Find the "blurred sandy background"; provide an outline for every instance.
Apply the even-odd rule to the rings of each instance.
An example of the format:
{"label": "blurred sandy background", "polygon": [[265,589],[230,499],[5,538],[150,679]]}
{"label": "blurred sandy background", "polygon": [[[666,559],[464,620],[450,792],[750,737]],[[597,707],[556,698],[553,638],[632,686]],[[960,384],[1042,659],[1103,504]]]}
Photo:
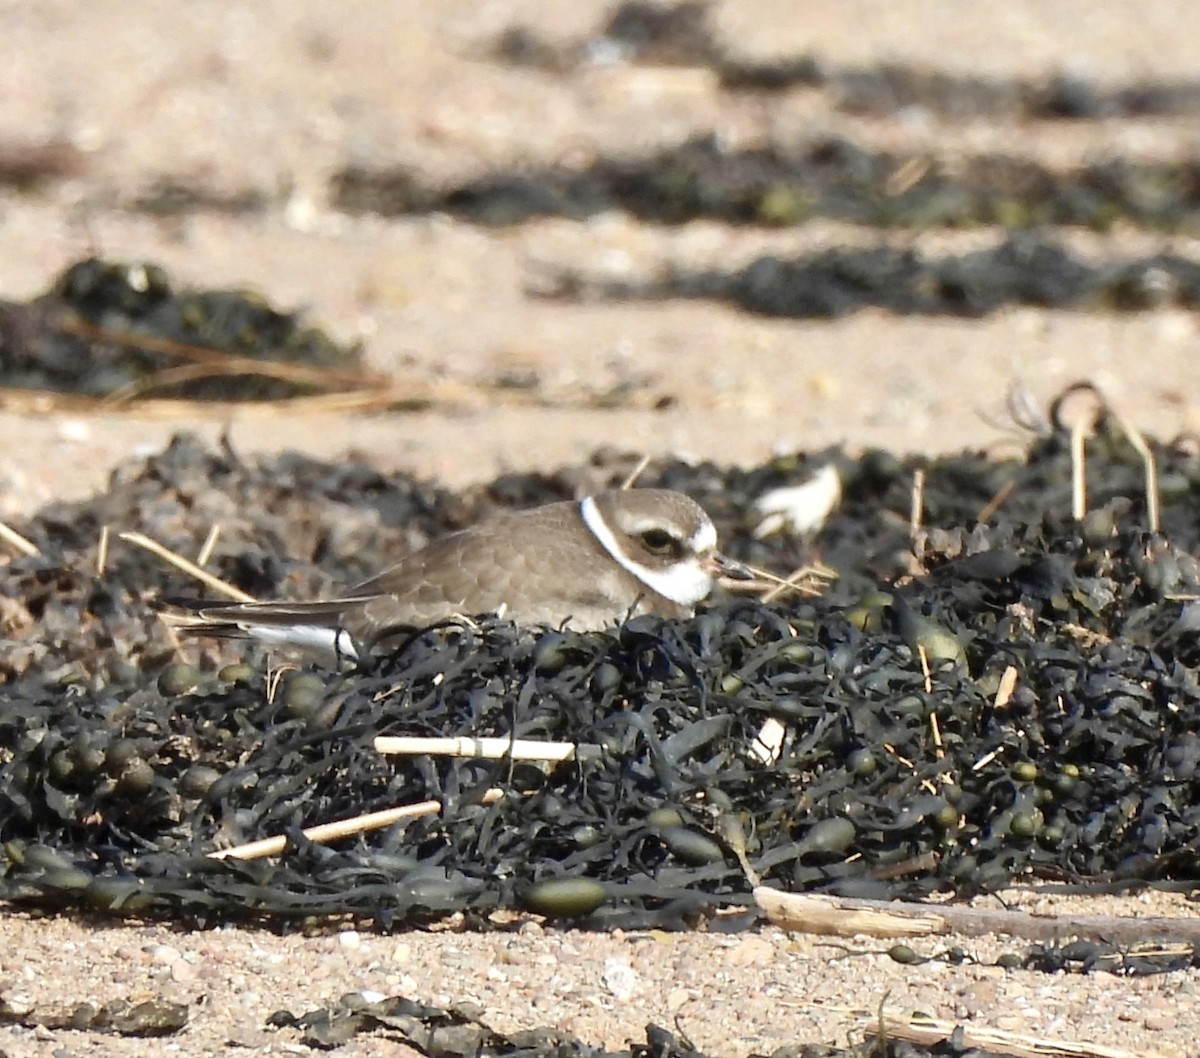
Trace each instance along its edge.
{"label": "blurred sandy background", "polygon": [[[414,381],[443,377],[463,382],[533,371],[557,395],[636,379],[672,405],[665,410],[499,407],[466,400],[418,414],[304,418],[233,414],[233,440],[244,449],[294,447],[329,457],[360,446],[385,463],[456,482],[488,478],[503,467],[549,466],[580,459],[599,443],[742,462],[761,461],[776,447],[870,446],[932,451],[1002,443],[1004,435],[980,417],[1000,418],[1015,364],[1041,399],[1080,377],[1100,382],[1147,432],[1165,437],[1200,423],[1194,316],[1171,309],[1120,316],[1017,308],[979,320],[895,316],[871,310],[832,322],[761,319],[717,303],[570,304],[530,298],[526,290],[551,268],[570,267],[618,278],[645,276],[666,265],[737,267],[768,251],[784,255],[878,239],[879,233],[826,221],[777,230],[697,222],[675,227],[646,225],[614,211],[583,222],[552,219],[492,230],[442,216],[389,219],[341,214],[330,205],[330,176],[346,164],[404,164],[447,186],[490,170],[642,152],[711,131],[732,147],[841,135],[867,147],[969,154],[1004,150],[1061,168],[1114,153],[1132,161],[1183,158],[1195,150],[1200,118],[1066,122],[946,121],[917,107],[892,119],[848,117],[823,93],[800,90],[767,97],[723,91],[709,70],[592,63],[567,76],[490,62],[486,53],[503,29],[522,24],[563,45],[593,36],[613,8],[601,3],[176,3],[150,0],[136,4],[11,3],[0,6],[0,149],[61,142],[78,150],[74,174],[29,193],[0,190],[0,296],[18,299],[40,293],[65,266],[87,255],[162,263],[179,284],[248,287],[347,340],[362,340],[371,363]],[[1164,0],[1139,4],[977,2],[970,4],[850,2],[716,3],[708,21],[720,43],[749,60],[809,54],[841,68],[897,62],[950,73],[1033,79],[1061,70],[1106,86],[1192,75],[1200,10]],[[0,512],[100,487],[108,466],[136,449],[154,448],[188,420],[0,414]],[[238,216],[205,209],[159,218],[131,205],[164,182],[228,196],[258,192],[270,205]],[[1114,234],[1061,233],[1072,250],[1096,257],[1194,248],[1195,239],[1118,228]],[[936,254],[994,243],[996,232],[892,231],[887,240]]]}

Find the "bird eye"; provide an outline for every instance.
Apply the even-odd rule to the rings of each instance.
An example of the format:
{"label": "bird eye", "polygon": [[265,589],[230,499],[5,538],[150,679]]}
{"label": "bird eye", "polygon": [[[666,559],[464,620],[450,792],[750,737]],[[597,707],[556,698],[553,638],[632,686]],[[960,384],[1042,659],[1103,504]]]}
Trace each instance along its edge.
{"label": "bird eye", "polygon": [[658,528],[653,528],[640,533],[640,539],[647,549],[656,554],[668,553],[678,545],[676,540],[668,531]]}

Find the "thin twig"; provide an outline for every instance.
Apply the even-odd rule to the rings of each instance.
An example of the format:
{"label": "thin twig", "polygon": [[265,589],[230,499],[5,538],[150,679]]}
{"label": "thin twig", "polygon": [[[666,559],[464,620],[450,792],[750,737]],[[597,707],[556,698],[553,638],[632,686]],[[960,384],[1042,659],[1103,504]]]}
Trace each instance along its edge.
{"label": "thin twig", "polygon": [[220,523],[213,523],[208,532],[196,559],[196,565],[202,567],[206,565],[210,559],[213,551],[219,538],[221,531]]}
{"label": "thin twig", "polygon": [[15,549],[30,557],[37,557],[41,555],[41,551],[36,545],[4,522],[0,520],[0,538],[6,542]]}
{"label": "thin twig", "polygon": [[627,490],[633,487],[650,464],[651,456],[647,453],[642,456],[638,463],[618,488],[622,490]]}
{"label": "thin twig", "polygon": [[926,648],[923,644],[918,644],[917,651],[924,679],[924,689],[927,694],[931,694],[933,689],[932,682],[930,665]]}
{"label": "thin twig", "polygon": [[944,759],[945,755],[944,746],[939,723],[936,711],[931,711],[929,719],[932,737],[936,752],[936,756],[940,760]]}
{"label": "thin twig", "polygon": [[256,602],[255,597],[202,569],[192,562],[141,533],[135,532],[123,532],[118,535],[122,540],[140,547],[154,554],[214,590],[236,601],[243,602]]}
{"label": "thin twig", "polygon": [[915,770],[913,762],[899,753],[894,746],[888,743],[881,743],[882,747],[888,752],[897,760],[905,766],[912,770]]}

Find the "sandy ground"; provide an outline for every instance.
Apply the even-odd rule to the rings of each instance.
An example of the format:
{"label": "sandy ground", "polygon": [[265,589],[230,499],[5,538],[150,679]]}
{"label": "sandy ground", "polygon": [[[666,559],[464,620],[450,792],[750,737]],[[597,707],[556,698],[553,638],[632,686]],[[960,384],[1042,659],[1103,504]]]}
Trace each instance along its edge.
{"label": "sandy ground", "polygon": [[[976,321],[892,317],[872,311],[831,323],[765,320],[701,301],[619,306],[546,302],[527,293],[550,268],[579,267],[615,278],[643,276],[668,263],[735,265],[767,250],[785,254],[875,237],[834,223],[757,233],[707,222],[657,229],[618,214],[487,231],[442,216],[396,220],[344,216],[330,207],[329,176],[346,162],[414,164],[432,180],[456,181],[498,165],[585,161],[601,151],[637,152],[709,131],[734,144],[789,141],[832,132],[881,146],[1026,153],[1058,166],[1115,151],[1131,159],[1177,158],[1196,152],[1200,118],[1016,126],[979,121],[950,126],[921,113],[890,121],[847,118],[805,91],[769,101],[727,94],[702,70],[595,65],[567,78],[482,61],[487,41],[516,21],[559,41],[574,39],[603,21],[604,3],[281,1],[0,3],[0,146],[66,140],[83,154],[78,174],[35,193],[0,192],[0,298],[39,293],[63,267],[89,253],[161,263],[182,284],[248,286],[366,348],[371,362],[402,380],[471,382],[533,369],[560,406],[531,408],[458,400],[421,413],[374,416],[237,415],[199,420],[0,412],[0,517],[18,517],[48,500],[100,489],[114,461],[158,448],[175,429],[230,430],[245,451],[295,447],[330,459],[359,448],[388,468],[415,470],[453,484],[583,459],[599,443],[752,464],[778,448],[883,445],[900,451],[1002,446],[1013,438],[997,425],[1015,369],[1044,401],[1076,378],[1098,381],[1131,419],[1160,438],[1200,428],[1196,318],[1172,309],[1121,317],[1019,309]],[[435,1002],[478,1001],[500,1029],[556,1024],[603,1046],[640,1038],[646,1020],[680,1024],[706,1052],[739,1056],[788,1043],[853,1040],[848,1008],[919,1010],[977,1025],[1106,1043],[1135,1053],[1200,1054],[1195,972],[1144,980],[1044,976],[979,967],[900,967],[877,955],[832,962],[830,950],[772,929],[746,936],[585,936],[530,927],[518,934],[285,937],[240,930],[188,935],[162,926],[116,926],[7,913],[0,920],[0,992],[37,1001],[165,997],[192,1004],[190,1028],[168,1044],[16,1028],[0,1028],[0,1050],[12,1055],[206,1053],[292,1053],[296,1035],[264,1029],[265,1016],[283,1006],[298,1012],[360,987]],[[1169,0],[979,0],[972,4],[732,0],[713,5],[713,25],[743,55],[811,53],[840,66],[906,61],[953,72],[1035,77],[1060,68],[1108,83],[1194,75],[1200,10]],[[265,190],[276,204],[261,214],[154,218],[124,206],[164,177],[219,192]],[[633,378],[670,407],[590,410],[572,406],[578,395]],[[1069,234],[1085,253],[1144,252],[1172,246],[1195,254],[1195,240],[1119,230],[1105,240]],[[991,233],[894,233],[896,243],[937,250],[977,245]],[[1191,912],[1181,901],[1147,896],[1104,906],[1134,914]],[[390,1054],[396,1049],[378,1041],[347,1046],[344,1054]],[[986,956],[1004,945],[974,941],[967,948]]]}

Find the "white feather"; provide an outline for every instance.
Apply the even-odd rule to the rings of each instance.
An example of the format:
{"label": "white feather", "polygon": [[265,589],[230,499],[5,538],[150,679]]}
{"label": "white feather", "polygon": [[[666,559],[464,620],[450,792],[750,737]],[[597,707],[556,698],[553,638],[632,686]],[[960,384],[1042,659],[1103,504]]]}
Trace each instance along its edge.
{"label": "white feather", "polygon": [[784,530],[800,535],[811,533],[821,528],[829,516],[839,505],[842,497],[842,488],[839,474],[835,466],[827,464],[800,485],[776,488],[761,495],[754,504],[755,510],[765,518],[754,531],[754,536],[760,539]]}

